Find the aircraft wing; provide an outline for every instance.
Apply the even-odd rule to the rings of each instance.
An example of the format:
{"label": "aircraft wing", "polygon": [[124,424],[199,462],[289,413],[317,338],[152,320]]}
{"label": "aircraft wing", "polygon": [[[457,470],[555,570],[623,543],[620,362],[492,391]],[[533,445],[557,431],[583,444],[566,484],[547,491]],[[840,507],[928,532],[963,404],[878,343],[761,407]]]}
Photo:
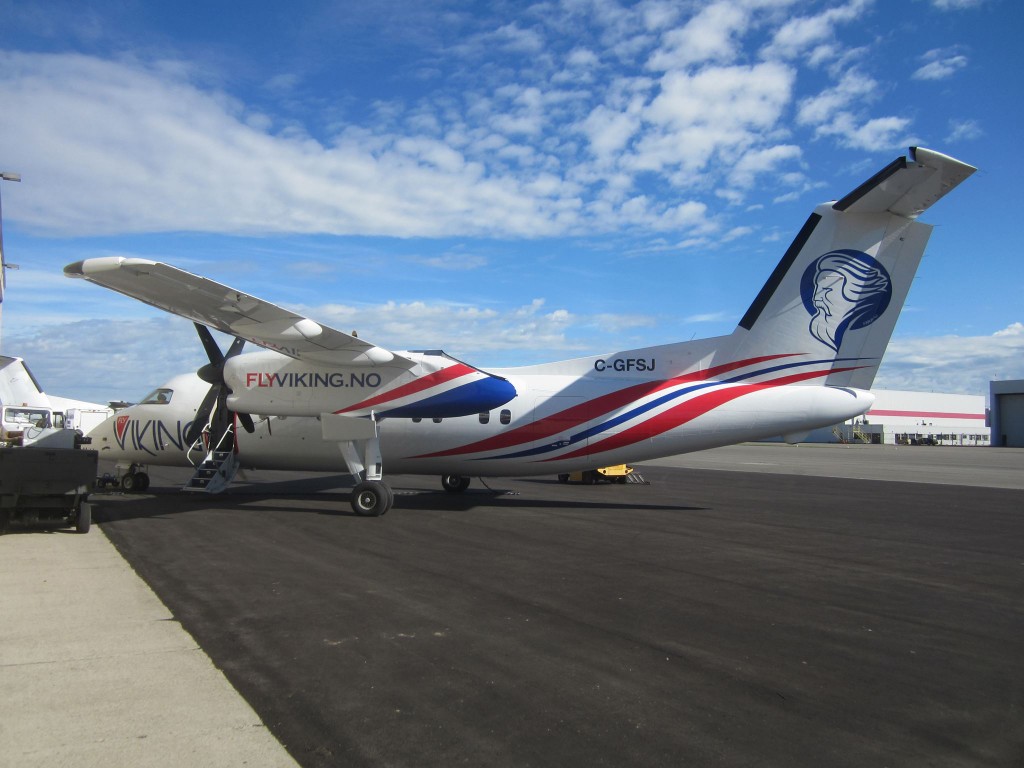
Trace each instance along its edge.
{"label": "aircraft wing", "polygon": [[83,279],[222,332],[238,337],[293,358],[332,365],[389,365],[411,369],[416,363],[410,359],[237,290],[166,264],[140,258],[102,257],[77,262],[64,267],[64,275]]}

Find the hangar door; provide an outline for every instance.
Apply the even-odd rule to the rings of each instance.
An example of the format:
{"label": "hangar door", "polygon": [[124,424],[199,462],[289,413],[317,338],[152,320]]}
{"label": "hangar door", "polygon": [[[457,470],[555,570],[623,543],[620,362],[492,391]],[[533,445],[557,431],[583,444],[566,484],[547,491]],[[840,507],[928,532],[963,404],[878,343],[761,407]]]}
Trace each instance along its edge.
{"label": "hangar door", "polygon": [[1005,447],[1024,447],[1024,394],[1003,394],[995,396],[999,398],[999,429],[1002,435],[992,435],[992,445],[1001,445]]}

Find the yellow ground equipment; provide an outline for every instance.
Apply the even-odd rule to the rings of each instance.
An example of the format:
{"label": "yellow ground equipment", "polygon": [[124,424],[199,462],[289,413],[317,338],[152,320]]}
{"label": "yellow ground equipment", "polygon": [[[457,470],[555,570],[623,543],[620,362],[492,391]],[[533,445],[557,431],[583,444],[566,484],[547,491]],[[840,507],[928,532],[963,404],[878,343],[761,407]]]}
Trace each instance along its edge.
{"label": "yellow ground equipment", "polygon": [[635,471],[633,467],[622,464],[603,468],[576,472],[569,474],[559,474],[558,478],[560,482],[580,482],[586,484],[595,484],[604,481],[621,484],[625,484],[629,475]]}

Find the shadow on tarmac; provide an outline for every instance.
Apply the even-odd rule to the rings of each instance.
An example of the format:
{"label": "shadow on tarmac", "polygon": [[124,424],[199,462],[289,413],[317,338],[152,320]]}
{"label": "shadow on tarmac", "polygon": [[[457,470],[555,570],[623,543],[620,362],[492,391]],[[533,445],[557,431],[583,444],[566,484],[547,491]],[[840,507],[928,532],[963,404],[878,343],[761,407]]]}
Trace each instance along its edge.
{"label": "shadow on tarmac", "polygon": [[[99,523],[144,518],[153,518],[214,508],[219,511],[243,511],[258,505],[263,510],[345,517],[358,517],[350,507],[351,480],[345,475],[326,475],[238,482],[225,493],[214,496],[182,492],[178,485],[153,485],[145,494],[93,493],[95,520]],[[463,512],[499,507],[505,510],[549,511],[553,508],[565,510],[620,510],[627,504],[631,514],[660,511],[703,511],[707,507],[639,502],[634,492],[628,500],[624,499],[618,486],[600,485],[589,487],[562,484],[556,481],[537,478],[501,478],[499,486],[494,479],[473,478],[475,486],[461,493],[449,493],[439,489],[414,487],[418,479],[400,475],[392,488],[395,497],[391,512]],[[594,496],[616,493],[605,501],[598,501]]]}

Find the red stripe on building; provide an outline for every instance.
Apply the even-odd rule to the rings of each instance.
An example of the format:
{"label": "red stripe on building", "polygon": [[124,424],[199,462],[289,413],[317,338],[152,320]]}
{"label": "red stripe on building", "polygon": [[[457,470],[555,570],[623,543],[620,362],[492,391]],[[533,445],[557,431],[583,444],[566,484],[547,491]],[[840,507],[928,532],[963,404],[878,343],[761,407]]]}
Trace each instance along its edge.
{"label": "red stripe on building", "polygon": [[879,409],[870,411],[865,415],[870,416],[893,416],[919,418],[924,419],[928,418],[933,419],[950,419],[985,420],[985,414],[960,413],[950,412],[934,412],[914,411],[892,410]]}

